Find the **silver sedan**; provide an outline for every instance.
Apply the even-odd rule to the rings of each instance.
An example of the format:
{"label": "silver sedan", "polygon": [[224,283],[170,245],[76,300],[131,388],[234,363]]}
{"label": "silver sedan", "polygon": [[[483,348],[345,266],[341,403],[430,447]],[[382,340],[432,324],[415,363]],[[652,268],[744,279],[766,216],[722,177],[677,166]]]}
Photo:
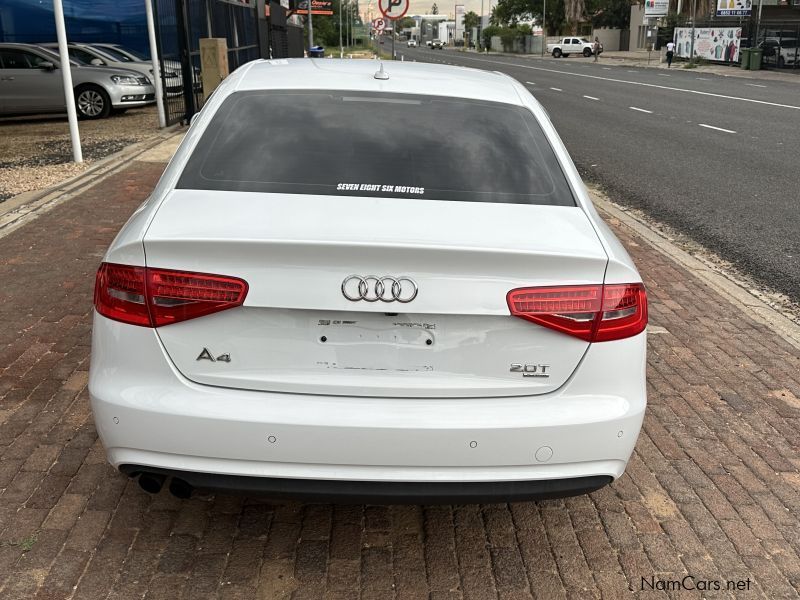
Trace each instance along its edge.
{"label": "silver sedan", "polygon": [[[0,44],[0,115],[13,115],[64,112],[66,107],[60,70],[61,62],[58,54],[32,44]],[[92,119],[107,117],[111,112],[122,112],[129,108],[143,106],[155,102],[155,90],[149,78],[140,73],[126,69],[90,66],[71,61],[70,65],[78,114],[81,118]]]}

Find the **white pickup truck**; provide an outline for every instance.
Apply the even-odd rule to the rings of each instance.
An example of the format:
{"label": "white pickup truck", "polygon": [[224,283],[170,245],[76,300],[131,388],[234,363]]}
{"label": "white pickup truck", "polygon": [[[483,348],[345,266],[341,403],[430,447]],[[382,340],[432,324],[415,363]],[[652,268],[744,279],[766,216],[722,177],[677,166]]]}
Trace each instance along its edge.
{"label": "white pickup truck", "polygon": [[[581,54],[585,57],[589,57],[593,55],[593,43],[585,38],[571,37],[564,37],[559,42],[547,44],[547,52],[552,54],[553,58],[567,57],[572,53]],[[603,48],[601,43],[598,55],[602,52]]]}

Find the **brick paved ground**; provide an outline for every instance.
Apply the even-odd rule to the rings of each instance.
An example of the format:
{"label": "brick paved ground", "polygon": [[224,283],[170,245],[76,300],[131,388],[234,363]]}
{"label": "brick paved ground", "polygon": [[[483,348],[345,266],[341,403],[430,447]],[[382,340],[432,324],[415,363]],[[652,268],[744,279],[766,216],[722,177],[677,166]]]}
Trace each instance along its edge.
{"label": "brick paved ground", "polygon": [[740,581],[750,592],[709,592],[709,597],[797,598],[800,587],[800,362],[797,351],[752,321],[669,260],[621,231],[648,284],[653,325],[648,366],[650,405],[641,438],[624,478],[593,495],[559,501],[475,506],[395,507],[271,504],[260,499],[220,496],[178,501],[165,493],[152,498],[107,465],[92,423],[86,388],[90,345],[90,312],[94,271],[110,240],[158,177],[162,164],[134,163],[123,172],[0,240],[0,598],[23,598],[323,598],[493,598],[628,597],[630,588],[644,597],[699,597],[701,593],[641,592],[642,579],[677,580],[688,574],[699,580]]}

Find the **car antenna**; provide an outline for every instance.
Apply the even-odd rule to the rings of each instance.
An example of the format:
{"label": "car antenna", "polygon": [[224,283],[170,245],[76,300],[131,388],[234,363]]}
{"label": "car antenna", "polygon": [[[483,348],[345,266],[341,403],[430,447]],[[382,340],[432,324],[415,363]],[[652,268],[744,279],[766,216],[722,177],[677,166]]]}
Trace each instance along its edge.
{"label": "car antenna", "polygon": [[384,69],[382,61],[381,61],[380,65],[380,69],[374,74],[374,78],[380,80],[388,80],[389,78],[389,74],[384,71]]}

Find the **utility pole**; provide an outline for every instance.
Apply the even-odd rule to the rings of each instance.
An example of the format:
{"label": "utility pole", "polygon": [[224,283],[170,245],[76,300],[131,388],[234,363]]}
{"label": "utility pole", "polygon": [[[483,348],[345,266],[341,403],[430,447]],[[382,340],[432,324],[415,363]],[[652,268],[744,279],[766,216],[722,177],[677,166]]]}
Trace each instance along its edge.
{"label": "utility pole", "polygon": [[340,53],[340,58],[343,58],[343,52],[342,17],[342,10],[343,4],[342,0],[339,0],[339,5],[338,9],[339,15],[339,31]]}

